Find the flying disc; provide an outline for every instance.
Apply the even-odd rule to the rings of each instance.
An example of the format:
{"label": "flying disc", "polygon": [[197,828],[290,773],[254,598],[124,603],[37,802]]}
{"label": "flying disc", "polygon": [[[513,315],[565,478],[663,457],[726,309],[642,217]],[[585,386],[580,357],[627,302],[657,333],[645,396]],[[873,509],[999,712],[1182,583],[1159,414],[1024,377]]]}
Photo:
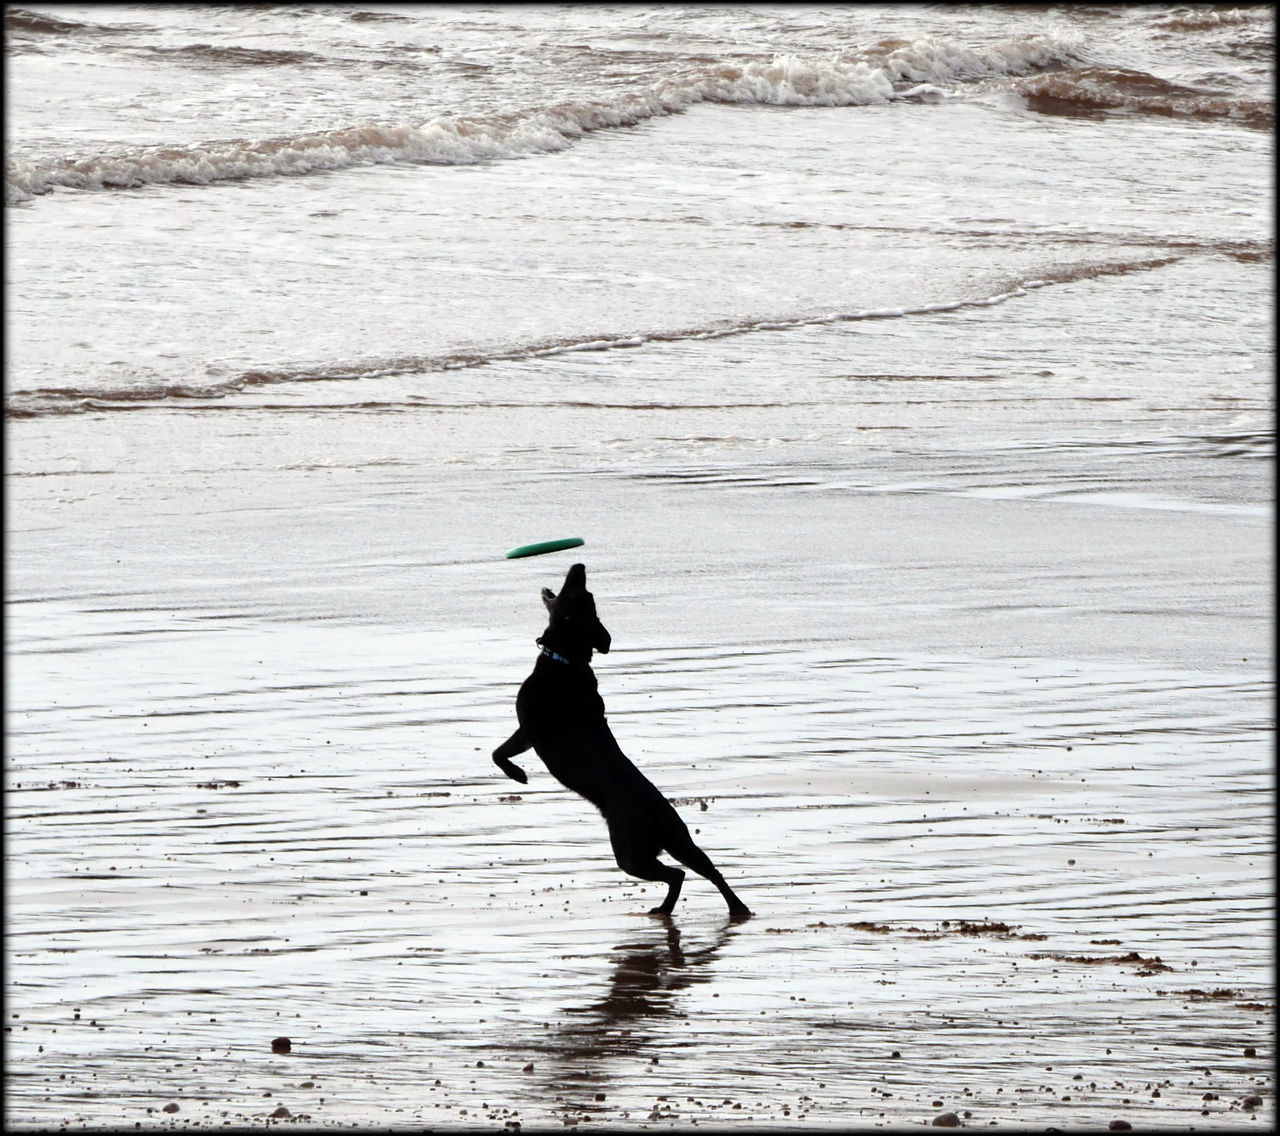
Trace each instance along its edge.
{"label": "flying disc", "polygon": [[566,538],[534,543],[521,546],[512,549],[505,554],[508,559],[534,556],[563,550],[583,545],[585,541],[579,537]]}

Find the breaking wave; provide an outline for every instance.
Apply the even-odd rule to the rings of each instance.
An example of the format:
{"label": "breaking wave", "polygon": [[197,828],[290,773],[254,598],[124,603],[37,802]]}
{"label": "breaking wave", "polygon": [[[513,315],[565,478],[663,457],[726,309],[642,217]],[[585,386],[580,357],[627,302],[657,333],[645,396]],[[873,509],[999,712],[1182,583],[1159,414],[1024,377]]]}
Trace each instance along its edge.
{"label": "breaking wave", "polygon": [[1193,8],[1183,9],[1156,20],[1154,26],[1170,32],[1196,32],[1247,25],[1264,24],[1275,17],[1271,5],[1254,7],[1226,9],[1216,8]]}
{"label": "breaking wave", "polygon": [[85,36],[111,36],[127,34],[144,29],[146,25],[136,24],[119,24],[112,26],[71,19],[61,19],[47,14],[14,7],[6,7],[4,18],[5,30],[11,33],[25,33],[29,35],[58,36],[80,35]]}
{"label": "breaking wave", "polygon": [[[858,54],[815,57],[788,55],[747,63],[718,62],[679,78],[665,78],[637,91],[608,98],[566,102],[522,112],[473,117],[444,115],[415,125],[365,124],[289,137],[150,147],[79,158],[9,162],[6,173],[6,199],[14,205],[59,187],[94,190],[158,184],[208,184],[219,180],[292,175],[383,163],[469,164],[564,149],[593,131],[631,126],[650,118],[678,113],[700,103],[785,106],[860,106],[946,95],[946,85],[1034,73],[1083,63],[1075,41],[1049,36],[1032,36],[975,49],[933,38],[910,41],[886,41]],[[267,62],[258,52],[249,63]]]}

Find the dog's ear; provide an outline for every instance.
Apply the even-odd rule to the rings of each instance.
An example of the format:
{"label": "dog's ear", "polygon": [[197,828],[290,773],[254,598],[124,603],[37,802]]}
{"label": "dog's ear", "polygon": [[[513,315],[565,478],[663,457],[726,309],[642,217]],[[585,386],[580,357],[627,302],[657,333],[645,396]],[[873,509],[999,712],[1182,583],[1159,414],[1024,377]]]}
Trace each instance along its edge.
{"label": "dog's ear", "polygon": [[541,591],[542,600],[549,613],[552,612],[557,596],[548,588],[544,587]]}

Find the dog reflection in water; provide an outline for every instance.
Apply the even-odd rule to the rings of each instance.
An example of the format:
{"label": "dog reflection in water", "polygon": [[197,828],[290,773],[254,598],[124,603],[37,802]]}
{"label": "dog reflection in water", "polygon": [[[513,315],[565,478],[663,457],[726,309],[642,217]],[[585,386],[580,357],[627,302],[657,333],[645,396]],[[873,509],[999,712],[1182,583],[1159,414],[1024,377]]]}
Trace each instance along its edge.
{"label": "dog reflection in water", "polygon": [[518,729],[492,753],[494,762],[512,779],[526,784],[528,775],[510,759],[532,747],[559,782],[592,802],[605,817],[616,861],[623,871],[640,879],[668,884],[668,894],[652,914],[671,915],[679,896],[686,873],[657,859],[661,850],[714,883],[726,900],[732,920],[744,920],[752,914],[693,839],[674,807],[622,752],[608,725],[591,662],[593,651],[608,652],[612,639],[598,617],[582,564],[573,564],[558,595],[545,588],[541,594],[550,620],[538,643],[542,649],[531,674],[521,686],[516,702]]}
{"label": "dog reflection in water", "polygon": [[[636,939],[616,947],[617,956],[607,992],[584,1006],[567,1008],[557,1030],[547,1038],[548,1056],[571,1064],[586,1059],[637,1055],[654,1040],[646,1024],[663,1018],[683,1016],[681,993],[692,986],[710,981],[714,973],[708,965],[734,932],[732,925],[723,926],[711,944],[691,950],[682,949],[680,932],[673,920],[667,920],[663,940]],[[586,1070],[584,1079],[562,1067],[555,1081],[558,1089],[586,1088],[601,1071]]]}

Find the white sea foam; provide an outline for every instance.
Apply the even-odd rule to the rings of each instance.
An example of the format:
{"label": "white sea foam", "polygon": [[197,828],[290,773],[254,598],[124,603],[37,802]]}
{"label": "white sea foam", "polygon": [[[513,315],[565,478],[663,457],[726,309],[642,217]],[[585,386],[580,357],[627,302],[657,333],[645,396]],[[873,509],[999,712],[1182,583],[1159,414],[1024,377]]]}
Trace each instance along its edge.
{"label": "white sea foam", "polygon": [[13,161],[6,168],[6,201],[13,205],[59,187],[91,190],[173,183],[208,184],[219,180],[292,175],[385,163],[470,164],[562,150],[594,131],[631,126],[650,118],[680,112],[700,103],[785,106],[861,106],[950,94],[940,85],[1031,73],[1081,60],[1076,41],[1053,36],[1033,36],[976,49],[931,37],[887,49],[819,56],[779,55],[768,61],[713,64],[684,78],[663,78],[642,89],[610,98],[565,102],[520,113],[473,117],[440,116],[416,125],[361,125],[291,137],[213,142],[189,146],[159,146],[77,159]]}

